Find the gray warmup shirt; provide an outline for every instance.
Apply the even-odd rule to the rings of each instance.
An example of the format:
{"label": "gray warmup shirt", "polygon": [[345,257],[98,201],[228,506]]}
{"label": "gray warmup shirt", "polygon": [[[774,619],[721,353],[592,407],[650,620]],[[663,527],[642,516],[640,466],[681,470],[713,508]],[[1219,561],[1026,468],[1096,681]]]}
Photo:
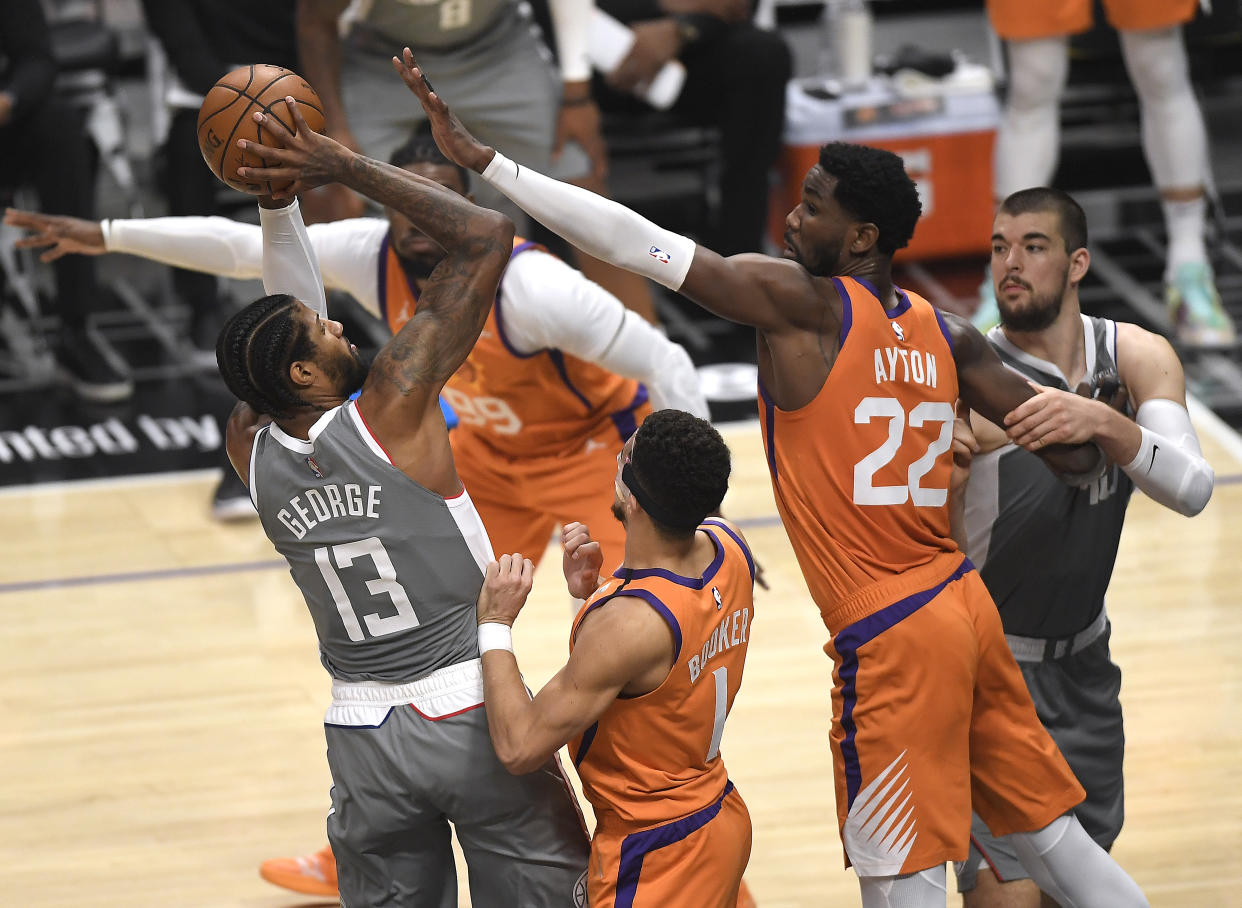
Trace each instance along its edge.
{"label": "gray warmup shirt", "polygon": [[[967,552],[997,604],[1006,634],[1042,638],[1068,637],[1087,627],[1100,613],[1117,554],[1125,512],[1134,485],[1115,464],[1093,485],[1083,490],[1064,484],[1034,455],[1014,445],[1008,445],[973,460],[966,502]],[[1105,374],[1116,373],[1116,323],[1083,315],[1087,379],[1094,389]],[[1073,391],[1057,367],[1017,348],[996,327],[987,337],[1007,366],[1042,385]]]}

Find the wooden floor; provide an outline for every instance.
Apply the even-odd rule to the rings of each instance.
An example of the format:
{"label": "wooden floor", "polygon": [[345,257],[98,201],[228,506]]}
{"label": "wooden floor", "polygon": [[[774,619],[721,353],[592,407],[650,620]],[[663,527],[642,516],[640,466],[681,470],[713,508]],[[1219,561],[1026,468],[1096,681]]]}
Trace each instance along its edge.
{"label": "wooden floor", "polygon": [[[19,906],[287,906],[312,903],[264,884],[255,870],[264,857],[309,851],[322,844],[328,784],[320,722],[328,688],[304,604],[256,524],[222,527],[206,518],[210,474],[115,484],[36,489],[0,494],[0,525],[6,556],[0,575],[0,705],[0,868],[0,904]],[[1223,444],[1204,431],[1205,447],[1219,478],[1213,501],[1202,515],[1190,521],[1138,497],[1133,503],[1109,599],[1127,719],[1127,824],[1114,852],[1158,906],[1242,906],[1242,459],[1242,444]],[[729,431],[737,466],[726,513],[742,521],[772,588],[759,594],[747,676],[725,736],[722,754],[754,817],[755,838],[747,879],[762,908],[860,904],[853,875],[843,870],[834,817],[827,740],[830,666],[820,647],[826,638],[775,516],[756,428]],[[540,572],[534,600],[516,630],[516,648],[529,683],[538,687],[563,660],[569,609],[552,561]]]}

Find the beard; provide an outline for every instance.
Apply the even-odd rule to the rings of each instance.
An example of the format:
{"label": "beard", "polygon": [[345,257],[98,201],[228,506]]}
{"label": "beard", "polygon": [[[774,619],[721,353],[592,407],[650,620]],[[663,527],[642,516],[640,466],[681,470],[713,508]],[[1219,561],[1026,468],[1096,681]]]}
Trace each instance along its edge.
{"label": "beard", "polygon": [[1021,333],[1030,333],[1044,330],[1055,322],[1061,310],[1065,294],[1069,286],[1068,274],[1069,268],[1068,263],[1063,272],[1059,288],[1045,293],[1036,293],[1033,288],[1026,285],[1030,295],[1028,304],[1020,309],[1015,309],[1008,306],[1002,297],[998,295],[998,306],[1002,325],[1009,330]]}
{"label": "beard", "polygon": [[326,368],[330,371],[338,387],[342,389],[346,396],[361,388],[369,372],[369,367],[356,352],[349,352],[342,355],[326,364]]}
{"label": "beard", "polygon": [[808,271],[811,275],[819,277],[834,276],[840,272],[838,265],[843,247],[843,241],[839,241],[834,244],[825,246],[819,249],[818,254],[810,255],[804,248],[790,244],[792,254],[788,257]]}
{"label": "beard", "polygon": [[626,525],[626,520],[623,508],[620,501],[614,500],[614,501],[611,507],[611,512],[615,519],[624,526]]}

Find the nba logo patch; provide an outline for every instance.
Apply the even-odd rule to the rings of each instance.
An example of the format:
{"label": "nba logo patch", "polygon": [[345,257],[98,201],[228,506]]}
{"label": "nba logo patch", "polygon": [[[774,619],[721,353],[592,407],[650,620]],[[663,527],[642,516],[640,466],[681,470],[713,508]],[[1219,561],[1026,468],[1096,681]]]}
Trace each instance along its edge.
{"label": "nba logo patch", "polygon": [[318,464],[311,456],[306,456],[306,462],[312,473],[317,479],[324,479],[324,474]]}
{"label": "nba logo patch", "polygon": [[900,325],[895,321],[890,323],[899,342],[905,342],[905,335]]}
{"label": "nba logo patch", "polygon": [[669,264],[671,260],[671,255],[653,244],[649,249],[649,254],[663,264]]}
{"label": "nba logo patch", "polygon": [[723,604],[722,597],[718,589],[713,586],[711,590],[718,611],[722,609]]}

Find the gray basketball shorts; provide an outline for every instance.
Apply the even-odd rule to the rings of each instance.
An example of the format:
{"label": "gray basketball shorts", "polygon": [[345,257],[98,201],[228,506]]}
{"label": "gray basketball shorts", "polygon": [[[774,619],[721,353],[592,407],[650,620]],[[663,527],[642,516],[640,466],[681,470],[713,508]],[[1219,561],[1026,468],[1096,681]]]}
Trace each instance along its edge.
{"label": "gray basketball shorts", "polygon": [[[342,905],[351,908],[383,905],[454,908],[458,904],[457,875],[449,837],[454,829],[467,863],[471,901],[476,908],[535,908],[584,905],[589,843],[576,801],[555,757],[533,774],[512,776],[495,756],[482,703],[459,712],[428,710],[426,701],[391,706],[370,726],[358,724],[366,709],[339,710],[336,698],[324,725],[333,786],[327,832],[337,860]],[[330,724],[333,718],[348,720],[351,724]]]}
{"label": "gray basketball shorts", "polygon": [[[1120,669],[1110,660],[1108,643],[1112,626],[1081,651],[1058,659],[1037,662],[1018,660],[1038,715],[1087,793],[1085,800],[1073,811],[1086,831],[1102,848],[1109,849],[1120,832],[1124,819],[1123,776],[1124,733],[1119,695],[1121,680]],[[972,817],[971,844],[968,860],[956,864],[959,893],[974,889],[980,867],[989,867],[1001,882],[1029,878],[1007,837],[995,838],[976,814]]]}

